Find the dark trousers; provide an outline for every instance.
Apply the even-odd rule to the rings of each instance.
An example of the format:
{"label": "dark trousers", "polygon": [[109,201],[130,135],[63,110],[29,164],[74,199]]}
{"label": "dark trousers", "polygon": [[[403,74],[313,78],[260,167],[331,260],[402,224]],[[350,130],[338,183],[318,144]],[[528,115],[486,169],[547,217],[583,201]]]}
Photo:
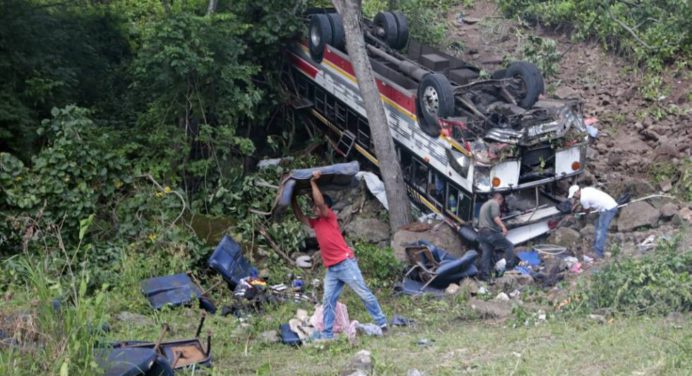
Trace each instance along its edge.
{"label": "dark trousers", "polygon": [[494,258],[494,253],[496,249],[503,251],[504,257],[507,263],[506,268],[509,269],[513,268],[517,265],[519,261],[513,251],[513,245],[501,232],[490,229],[481,229],[479,232],[479,243],[482,253],[480,263],[480,273],[479,277],[482,279],[486,279],[490,277],[493,266]]}

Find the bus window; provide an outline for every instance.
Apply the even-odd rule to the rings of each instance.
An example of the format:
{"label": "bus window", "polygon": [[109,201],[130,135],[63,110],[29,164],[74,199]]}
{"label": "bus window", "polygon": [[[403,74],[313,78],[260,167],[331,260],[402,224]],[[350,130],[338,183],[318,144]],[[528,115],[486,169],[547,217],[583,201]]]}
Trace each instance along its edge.
{"label": "bus window", "polygon": [[431,170],[430,172],[431,176],[430,183],[430,195],[436,202],[440,204],[444,202],[444,198],[445,182],[444,178],[438,173]]}
{"label": "bus window", "polygon": [[412,182],[413,174],[413,163],[411,155],[402,149],[398,149],[399,161],[403,176],[406,182]]}
{"label": "bus window", "polygon": [[369,127],[367,123],[364,119],[360,118],[358,120],[358,127],[357,140],[360,145],[364,147],[369,149],[370,145],[370,131]]}
{"label": "bus window", "polygon": [[428,166],[418,160],[414,159],[413,168],[413,183],[417,188],[423,192],[427,192],[428,174]]}
{"label": "bus window", "polygon": [[456,216],[459,216],[459,203],[460,195],[458,189],[449,184],[448,186],[446,204],[445,202],[447,212]]}
{"label": "bus window", "polygon": [[459,195],[458,208],[457,216],[461,219],[466,221],[472,219],[471,216],[472,203],[471,196],[466,195],[462,190]]}
{"label": "bus window", "polygon": [[348,108],[347,125],[347,129],[352,133],[357,136],[358,127],[359,115],[353,111],[349,109]]}

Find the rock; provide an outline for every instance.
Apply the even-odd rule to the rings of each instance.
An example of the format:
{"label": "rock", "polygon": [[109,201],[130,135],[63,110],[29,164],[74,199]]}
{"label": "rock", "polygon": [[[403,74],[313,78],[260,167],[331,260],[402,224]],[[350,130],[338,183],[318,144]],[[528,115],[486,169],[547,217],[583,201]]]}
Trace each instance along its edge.
{"label": "rock", "polygon": [[493,299],[496,301],[501,301],[506,302],[510,300],[509,296],[506,293],[502,292],[501,292]]}
{"label": "rock", "polygon": [[659,183],[659,186],[662,192],[669,192],[672,188],[672,184],[670,180],[671,179],[665,179]]}
{"label": "rock", "polygon": [[279,336],[277,331],[275,330],[271,330],[263,332],[260,335],[260,340],[265,343],[275,343],[279,342]]}
{"label": "rock", "polygon": [[554,244],[563,246],[569,248],[573,248],[577,246],[581,241],[581,237],[580,233],[573,229],[564,227],[558,228],[549,235],[547,243]]}
{"label": "rock", "polygon": [[411,369],[407,370],[406,376],[423,376],[423,373],[420,371],[414,368],[415,369]]}
{"label": "rock", "polygon": [[446,289],[446,293],[451,295],[455,294],[459,291],[460,287],[459,285],[455,283],[451,283]]}
{"label": "rock", "polygon": [[437,246],[444,249],[452,255],[458,257],[462,256],[466,249],[460,237],[451,227],[443,222],[439,222],[431,224],[414,223],[403,227],[395,233],[392,239],[391,245],[395,255],[400,261],[408,262],[403,244],[415,242],[422,239],[428,240]]}
{"label": "rock", "polygon": [[533,282],[533,278],[531,276],[527,275],[514,271],[508,271],[499,278],[495,279],[495,284],[501,291],[508,292],[515,290],[519,287],[527,285]]}
{"label": "rock", "polygon": [[390,239],[389,232],[389,225],[378,219],[372,218],[355,217],[351,222],[346,225],[345,230],[350,239],[365,241],[371,243],[377,243],[383,241],[387,241]]}
{"label": "rock", "polygon": [[461,281],[460,288],[462,292],[474,295],[478,293],[479,289],[478,283],[473,279],[470,278],[466,278]]}
{"label": "rock", "polygon": [[681,216],[680,215],[676,213],[670,220],[670,223],[674,225],[679,226],[683,224],[683,221]]}
{"label": "rock", "polygon": [[660,210],[662,219],[670,219],[676,214],[678,210],[678,206],[675,204],[670,202],[665,204],[664,204],[662,208]]}
{"label": "rock", "polygon": [[369,375],[373,369],[373,365],[372,361],[371,352],[367,350],[360,350],[353,357],[347,370],[341,372],[341,376],[356,376]]}
{"label": "rock", "polygon": [[637,202],[634,202],[621,209],[617,222],[617,227],[619,232],[628,232],[643,226],[655,227],[661,214],[659,210],[655,208],[650,204],[644,201]]}
{"label": "rock", "polygon": [[579,231],[582,237],[587,238],[587,237],[592,238],[595,234],[595,227],[593,224],[589,223],[584,226]]}
{"label": "rock", "polygon": [[150,326],[154,325],[153,320],[146,316],[139,314],[126,311],[119,312],[115,317],[118,321],[125,322],[137,326]]}
{"label": "rock", "polygon": [[692,209],[691,211],[689,207],[683,207],[678,213],[678,214],[681,218],[689,223],[692,223]]}
{"label": "rock", "polygon": [[579,93],[575,90],[570,87],[566,86],[562,86],[556,90],[555,93],[555,97],[562,99],[578,98],[579,97]]}
{"label": "rock", "polygon": [[625,192],[629,192],[633,198],[644,196],[656,193],[655,187],[647,180],[639,178],[632,178],[630,179],[627,178],[623,179],[608,179],[609,182],[607,192],[611,194],[612,197],[616,198],[621,194]]}
{"label": "rock", "polygon": [[479,313],[481,318],[502,319],[509,317],[511,315],[512,311],[511,303],[503,301],[485,301],[473,298],[469,300],[469,305],[471,309]]}
{"label": "rock", "polygon": [[605,316],[596,314],[590,314],[588,315],[589,319],[593,320],[601,324],[605,324],[606,322],[606,320]]}

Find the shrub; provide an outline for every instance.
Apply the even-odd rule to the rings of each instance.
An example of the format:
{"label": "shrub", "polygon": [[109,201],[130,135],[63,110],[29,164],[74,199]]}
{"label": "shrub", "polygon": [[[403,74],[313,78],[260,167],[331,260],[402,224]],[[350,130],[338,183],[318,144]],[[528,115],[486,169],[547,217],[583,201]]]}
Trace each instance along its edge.
{"label": "shrub", "polygon": [[659,71],[665,63],[672,63],[676,58],[689,59],[692,43],[690,31],[689,2],[680,0],[669,0],[653,2],[604,2],[596,0],[559,0],[555,1],[537,0],[500,0],[499,5],[506,15],[520,17],[530,22],[539,22],[552,27],[573,30],[575,36],[582,39],[595,38],[606,48],[630,57],[635,61],[655,71]]}
{"label": "shrub", "polygon": [[567,312],[589,312],[596,309],[608,312],[628,315],[639,314],[665,314],[676,311],[689,312],[692,308],[692,280],[689,275],[692,270],[692,250],[679,250],[679,237],[670,241],[663,239],[658,244],[654,253],[638,258],[630,258],[618,259],[606,266],[600,271],[594,273],[589,284],[571,297],[572,303],[567,305]]}
{"label": "shrub", "polygon": [[387,287],[391,286],[401,278],[401,272],[403,268],[403,264],[395,257],[391,247],[381,248],[371,244],[363,243],[357,243],[355,253],[358,258],[360,267],[369,284],[373,287]]}

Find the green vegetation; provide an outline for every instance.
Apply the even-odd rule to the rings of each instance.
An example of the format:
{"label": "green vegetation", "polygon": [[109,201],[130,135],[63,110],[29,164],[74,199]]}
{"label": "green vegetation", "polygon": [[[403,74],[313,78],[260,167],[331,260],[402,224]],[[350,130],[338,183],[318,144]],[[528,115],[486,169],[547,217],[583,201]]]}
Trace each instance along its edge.
{"label": "green vegetation", "polygon": [[[423,43],[440,46],[444,43],[446,37],[447,27],[447,16],[449,11],[453,6],[462,5],[469,7],[474,2],[467,0],[398,0],[400,10],[405,14],[408,20],[411,37]],[[380,11],[387,10],[390,2],[386,0],[365,0],[363,3],[363,14],[371,18],[373,17]]]}
{"label": "green vegetation", "polygon": [[611,314],[660,314],[664,315],[673,312],[689,312],[692,308],[692,280],[690,276],[692,261],[692,250],[679,248],[679,237],[669,241],[664,239],[659,242],[654,253],[640,258],[627,258],[617,259],[600,270],[594,273],[588,284],[571,298],[572,303],[567,306],[568,311],[589,312],[596,310]]}
{"label": "green vegetation", "polygon": [[[303,247],[302,227],[291,215],[279,223],[269,223],[258,212],[271,208],[275,184],[289,169],[317,165],[318,156],[299,156],[288,164],[256,171],[254,164],[258,158],[282,156],[294,149],[295,133],[280,119],[285,94],[279,80],[283,46],[302,30],[302,2],[278,0],[221,2],[216,13],[207,16],[207,1],[114,0],[96,1],[2,0],[0,4],[0,269],[3,304],[0,308],[0,333],[18,345],[0,348],[0,375],[96,375],[93,351],[101,344],[124,339],[155,340],[161,323],[170,322],[176,339],[193,335],[197,308],[152,310],[139,291],[144,278],[190,271],[209,289],[222,279],[206,270],[205,262],[220,233],[230,234],[243,245],[245,255],[280,284],[290,272],[308,281],[321,278],[321,268],[311,271],[289,267],[270,245],[273,241],[289,254]],[[377,374],[401,374],[414,366],[431,374],[496,373],[577,373],[586,361],[599,367],[593,372],[622,373],[636,369],[646,373],[675,374],[689,368],[689,324],[679,330],[663,318],[619,317],[609,325],[584,322],[583,314],[614,306],[613,314],[633,308],[649,314],[690,310],[689,254],[664,245],[651,257],[655,262],[621,261],[604,270],[580,298],[574,317],[553,317],[541,324],[529,308],[516,309],[514,323],[537,323],[536,328],[479,322],[461,294],[451,299],[395,298],[388,294],[403,268],[389,250],[359,243],[355,249],[364,273],[389,314],[399,313],[417,320],[417,327],[399,330],[381,341],[363,337],[361,345],[373,350]],[[186,374],[332,374],[357,348],[341,340],[331,347],[298,349],[260,343],[259,334],[288,320],[298,308],[312,310],[311,303],[290,301],[280,305],[268,305],[262,315],[251,315],[243,321],[215,314],[207,322],[214,335],[214,369]],[[467,6],[473,1],[437,0],[400,1],[401,8],[410,18],[412,36],[427,42],[443,44],[448,10],[461,3]],[[548,40],[530,38],[523,54],[536,58],[545,73],[555,68],[555,46]],[[682,194],[692,197],[691,167],[681,171],[661,169],[660,178],[674,177]],[[343,297],[354,320],[370,321],[358,298],[348,290]],[[232,293],[225,286],[209,292],[219,307],[233,303]],[[114,318],[123,311],[144,315],[154,323],[139,325]],[[385,1],[365,1],[366,12],[386,9]],[[662,61],[682,53],[680,48],[659,54]],[[415,345],[420,338],[436,339],[430,348]],[[642,334],[653,337],[650,341],[631,341]],[[555,349],[577,349],[575,356]],[[659,96],[651,82],[651,99]],[[602,359],[583,359],[596,353]]]}
{"label": "green vegetation", "polygon": [[692,42],[690,18],[690,5],[688,1],[678,0],[669,0],[653,2],[604,1],[592,0],[559,0],[555,1],[537,0],[499,0],[500,7],[507,15],[520,17],[530,22],[538,22],[556,28],[573,31],[575,37],[582,39],[596,38],[605,48],[622,54],[654,71],[660,71],[664,65],[680,60],[689,61],[692,51]]}

